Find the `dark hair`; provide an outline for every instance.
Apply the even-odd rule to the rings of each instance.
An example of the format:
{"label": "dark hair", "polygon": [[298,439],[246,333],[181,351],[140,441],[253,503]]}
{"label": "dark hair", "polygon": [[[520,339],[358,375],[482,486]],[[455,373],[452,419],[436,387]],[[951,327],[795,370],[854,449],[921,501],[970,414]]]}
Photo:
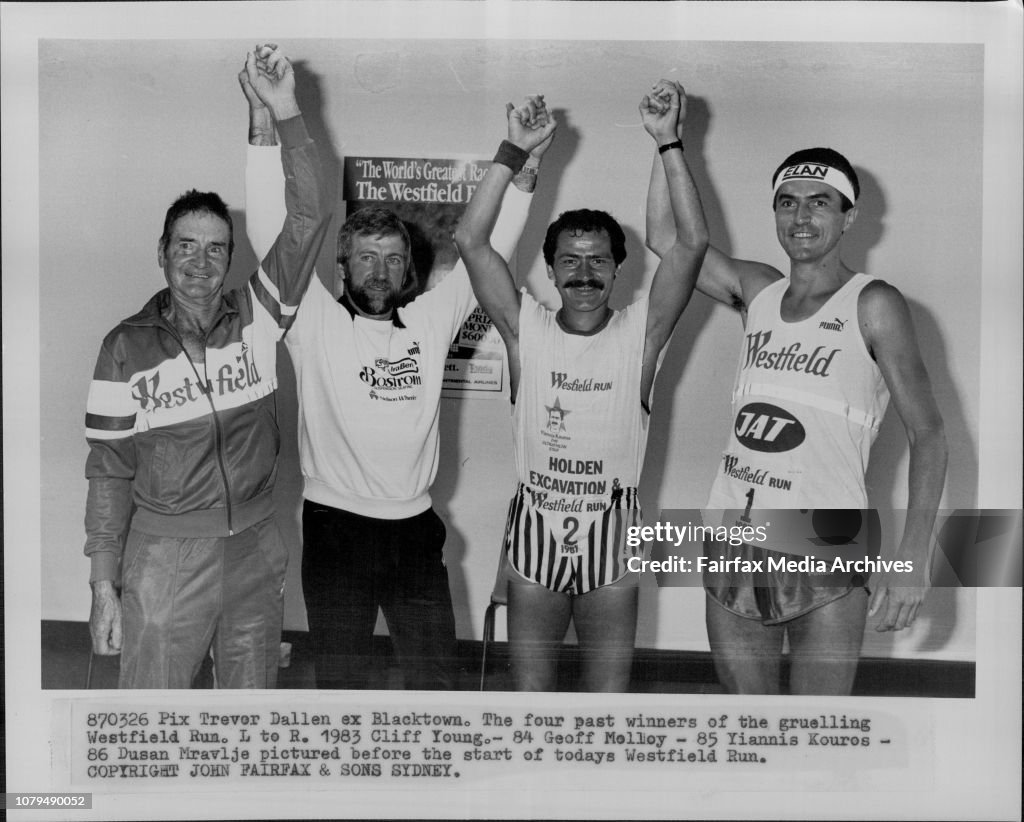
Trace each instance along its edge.
{"label": "dark hair", "polygon": [[548,227],[543,246],[544,259],[548,265],[553,265],[559,235],[564,231],[572,233],[597,232],[605,231],[610,238],[612,254],[615,263],[618,267],[626,257],[625,236],[620,224],[609,214],[601,210],[579,209],[564,212]]}
{"label": "dark hair", "polygon": [[227,225],[229,230],[228,259],[230,261],[234,246],[233,233],[233,222],[226,204],[219,195],[213,192],[202,192],[192,189],[178,197],[167,210],[160,242],[160,249],[166,253],[167,244],[176,221],[187,214],[198,213],[206,213],[222,219]]}
{"label": "dark hair", "polygon": [[[821,164],[833,167],[847,176],[852,186],[855,199],[860,197],[860,187],[857,175],[849,161],[839,152],[827,147],[816,147],[798,151],[792,154],[781,163],[772,176],[772,182],[773,190],[780,172],[789,166],[801,163],[812,163]],[[853,205],[847,196],[840,193],[842,209],[843,212],[849,211]]]}
{"label": "dark hair", "polygon": [[368,206],[360,209],[349,215],[338,232],[337,247],[337,261],[345,270],[347,275],[348,263],[352,250],[354,236],[383,236],[396,235],[401,237],[406,249],[408,259],[401,289],[396,304],[403,306],[419,293],[419,281],[412,255],[412,243],[409,231],[402,219],[391,210],[378,206]]}

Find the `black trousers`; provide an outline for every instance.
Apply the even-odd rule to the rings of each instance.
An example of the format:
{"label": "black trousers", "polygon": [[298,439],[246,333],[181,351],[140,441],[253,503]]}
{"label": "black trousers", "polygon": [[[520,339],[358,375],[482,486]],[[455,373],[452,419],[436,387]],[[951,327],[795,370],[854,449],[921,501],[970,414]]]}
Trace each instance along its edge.
{"label": "black trousers", "polygon": [[456,648],[454,615],[443,554],[446,528],[432,508],[408,519],[389,520],[367,517],[305,500],[303,511],[303,546],[302,577],[305,603],[316,665],[318,688],[363,689],[374,686],[373,633],[379,607],[383,612],[407,689],[451,689],[455,686]]}

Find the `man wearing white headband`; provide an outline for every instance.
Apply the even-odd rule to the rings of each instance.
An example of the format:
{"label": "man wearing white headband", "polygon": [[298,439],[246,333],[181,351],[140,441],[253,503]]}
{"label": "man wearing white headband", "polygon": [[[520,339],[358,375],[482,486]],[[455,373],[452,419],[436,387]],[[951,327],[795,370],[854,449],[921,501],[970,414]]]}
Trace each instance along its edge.
{"label": "man wearing white headband", "polygon": [[[792,154],[773,175],[773,208],[778,239],[790,260],[789,277],[767,264],[734,259],[710,246],[696,285],[703,293],[740,311],[745,334],[733,394],[732,426],[707,507],[743,524],[763,525],[790,512],[807,517],[833,509],[864,511],[868,504],[864,478],[870,450],[891,397],[910,441],[908,512],[902,539],[893,551],[883,544],[882,555],[911,564],[914,573],[815,576],[801,570],[771,570],[767,558],[799,560],[808,553],[792,544],[727,545],[711,542],[705,549],[709,557],[762,561],[764,569],[705,575],[708,636],[720,682],[732,693],[779,694],[783,642],[788,639],[791,693],[843,695],[851,693],[867,616],[879,615],[876,631],[903,630],[914,623],[927,589],[930,537],[945,478],[947,451],[942,422],[919,351],[906,301],[897,289],[883,281],[852,270],[841,261],[841,237],[856,221],[859,182],[847,159],[830,148],[812,148]],[[655,163],[648,214],[648,246],[657,253],[673,241],[662,171]]]}
{"label": "man wearing white headband", "polygon": [[857,200],[859,186],[856,174],[842,155],[830,149],[809,149],[792,155],[777,170],[773,178],[773,197],[786,182],[804,181],[825,183],[838,191],[841,196],[841,211],[848,212]]}

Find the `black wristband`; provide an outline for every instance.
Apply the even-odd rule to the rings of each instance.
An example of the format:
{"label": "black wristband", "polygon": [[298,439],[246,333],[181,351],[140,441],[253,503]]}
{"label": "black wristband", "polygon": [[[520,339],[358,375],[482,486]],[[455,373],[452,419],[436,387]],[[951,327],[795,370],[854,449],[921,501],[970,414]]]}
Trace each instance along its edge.
{"label": "black wristband", "polygon": [[679,139],[665,144],[658,147],[659,154],[663,154],[670,150],[677,148],[682,152],[684,148],[683,144]]}
{"label": "black wristband", "polygon": [[506,166],[512,170],[513,174],[519,173],[522,169],[529,157],[529,152],[519,147],[507,140],[503,140],[497,152],[494,157],[493,162],[501,164]]}

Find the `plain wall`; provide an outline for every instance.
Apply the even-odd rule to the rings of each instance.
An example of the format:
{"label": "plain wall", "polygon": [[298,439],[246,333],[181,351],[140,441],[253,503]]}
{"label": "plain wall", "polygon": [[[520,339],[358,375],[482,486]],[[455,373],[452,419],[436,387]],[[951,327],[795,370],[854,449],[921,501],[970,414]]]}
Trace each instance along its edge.
{"label": "plain wall", "polygon": [[[559,135],[545,160],[529,224],[515,263],[520,279],[550,305],[554,297],[539,256],[543,229],[560,211],[584,205],[613,212],[626,229],[629,255],[612,304],[625,305],[648,285],[655,261],[643,248],[643,205],[654,144],[639,123],[638,100],[659,76],[681,80],[691,96],[685,142],[689,162],[701,190],[714,244],[736,257],[763,260],[786,270],[770,211],[770,174],[791,150],[828,144],[847,154],[861,176],[860,217],[845,239],[846,264],[887,279],[906,295],[947,430],[951,459],[943,506],[975,507],[978,501],[983,52],[981,46],[915,44],[436,40],[307,40],[283,42],[300,75],[299,99],[320,145],[340,221],[340,159],[344,154],[423,157],[490,156],[505,132],[504,102],[542,91],[559,119]],[[82,554],[85,492],[84,407],[96,353],[103,334],[164,286],[155,248],[167,205],[186,188],[217,189],[235,210],[237,247],[230,282],[239,284],[256,264],[244,236],[243,179],[247,116],[235,76],[251,43],[234,40],[60,41],[39,43],[41,399],[43,619],[88,619],[88,562]],[[741,337],[739,316],[696,295],[681,320],[658,378],[642,495],[649,523],[664,509],[703,506],[730,424],[729,396]],[[478,638],[494,575],[506,504],[514,485],[508,401],[503,399],[442,400],[442,461],[434,489],[435,505],[450,526],[447,553],[460,638]],[[894,636],[867,632],[865,654],[973,659],[975,620],[973,591],[934,590],[915,629]],[[701,589],[659,590],[645,578],[638,646],[707,650]],[[294,439],[296,401],[285,355],[279,403],[285,442],[278,496],[283,523],[294,548],[288,583],[286,628],[305,627],[298,576],[300,483]],[[873,504],[897,509],[906,502],[907,446],[900,422],[891,409],[872,456],[868,479]],[[321,273],[332,273],[333,239],[321,255]]]}

